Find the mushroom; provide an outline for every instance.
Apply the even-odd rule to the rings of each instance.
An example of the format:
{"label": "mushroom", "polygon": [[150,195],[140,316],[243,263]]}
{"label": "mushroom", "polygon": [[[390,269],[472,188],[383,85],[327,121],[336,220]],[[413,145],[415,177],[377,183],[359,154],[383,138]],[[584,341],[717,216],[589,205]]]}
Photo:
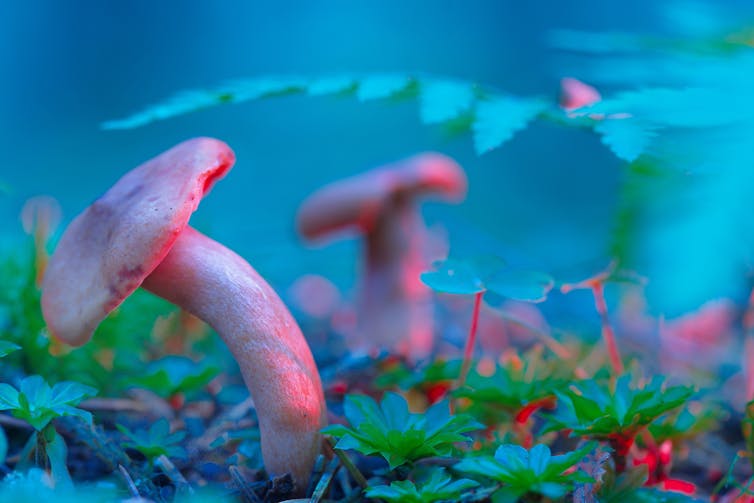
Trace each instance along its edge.
{"label": "mushroom", "polygon": [[129,172],[69,225],[51,259],[43,281],[42,308],[50,333],[68,344],[81,345],[89,340],[93,331],[103,318],[137,288],[141,286],[196,315],[213,327],[228,346],[239,365],[246,384],[255,402],[259,421],[263,459],[270,475],[291,472],[298,492],[304,491],[315,459],[320,450],[320,429],[324,426],[326,409],[319,375],[309,348],[298,326],[276,293],[244,259],[219,243],[187,226],[190,215],[215,182],[226,174],[236,159],[231,149],[221,141],[208,138],[196,138],[182,143]]}
{"label": "mushroom", "polygon": [[420,196],[434,194],[450,202],[460,202],[466,196],[467,182],[465,174],[459,165],[448,157],[435,153],[422,154],[330,184],[311,195],[300,207],[297,217],[297,227],[302,237],[312,240],[346,230],[355,230],[365,236],[364,274],[360,292],[356,341],[358,349],[367,350],[373,347],[391,350],[410,359],[426,357],[433,349],[433,317],[430,291],[420,280],[420,274],[429,267],[427,243],[428,231],[414,201]]}

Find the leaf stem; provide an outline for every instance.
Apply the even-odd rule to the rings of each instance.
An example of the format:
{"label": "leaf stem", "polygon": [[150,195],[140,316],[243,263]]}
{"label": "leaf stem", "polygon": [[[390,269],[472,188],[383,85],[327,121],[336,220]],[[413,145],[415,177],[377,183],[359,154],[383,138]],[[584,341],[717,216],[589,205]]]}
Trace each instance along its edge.
{"label": "leaf stem", "polygon": [[600,281],[596,281],[592,283],[591,288],[593,295],[596,309],[600,315],[602,328],[602,336],[607,348],[612,367],[615,373],[619,375],[624,372],[624,368],[623,363],[620,357],[614,332],[610,322],[604,292],[604,284]]}
{"label": "leaf stem", "polygon": [[476,338],[477,331],[482,297],[484,293],[483,291],[475,294],[474,301],[474,305],[472,315],[471,324],[464,351],[463,361],[456,386],[456,389],[461,388],[464,384],[471,365]]}

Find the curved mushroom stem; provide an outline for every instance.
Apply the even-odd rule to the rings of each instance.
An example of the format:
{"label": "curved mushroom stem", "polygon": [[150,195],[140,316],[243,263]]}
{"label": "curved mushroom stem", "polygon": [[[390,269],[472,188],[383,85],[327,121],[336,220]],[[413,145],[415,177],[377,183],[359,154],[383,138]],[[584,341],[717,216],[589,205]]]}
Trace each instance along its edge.
{"label": "curved mushroom stem", "polygon": [[255,402],[260,427],[262,452],[266,468],[273,476],[291,472],[298,493],[305,491],[314,461],[320,450],[320,430],[325,424],[326,408],[319,375],[309,348],[298,326],[276,293],[246,261],[229,249],[187,226],[181,233],[167,256],[143,283],[143,287],[196,315],[213,327],[228,346],[239,365],[246,383]]}
{"label": "curved mushroom stem", "polygon": [[378,216],[372,228],[366,235],[366,254],[364,282],[361,295],[361,316],[359,322],[360,339],[368,343],[380,340],[383,345],[396,349],[399,354],[421,358],[429,355],[433,347],[433,310],[430,290],[421,282],[420,275],[429,267],[426,255],[427,230],[419,211],[405,195],[397,194]]}

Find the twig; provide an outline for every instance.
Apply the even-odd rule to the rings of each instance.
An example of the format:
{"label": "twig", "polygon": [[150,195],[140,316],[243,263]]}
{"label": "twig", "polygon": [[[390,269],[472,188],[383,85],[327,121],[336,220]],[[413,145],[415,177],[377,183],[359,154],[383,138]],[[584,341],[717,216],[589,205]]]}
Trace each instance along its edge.
{"label": "twig", "polygon": [[340,468],[339,459],[337,457],[332,459],[328,465],[324,474],[319,481],[314,491],[310,500],[310,503],[319,503],[330,488],[333,478]]}
{"label": "twig", "polygon": [[218,416],[200,437],[192,442],[192,447],[199,451],[207,450],[212,442],[226,431],[231,428],[238,425],[228,424],[229,423],[234,423],[243,418],[254,405],[253,400],[249,397],[226,412]]}
{"label": "twig", "polygon": [[333,453],[337,456],[342,464],[362,489],[366,489],[368,486],[368,482],[364,476],[343,451],[334,448],[334,444],[332,439],[328,437],[326,440],[325,444],[331,448]]}
{"label": "twig", "polygon": [[147,412],[150,410],[143,401],[139,400],[124,398],[91,398],[81,402],[79,405],[80,408],[91,411],[138,412]]}
{"label": "twig", "polygon": [[29,430],[33,429],[30,424],[22,420],[9,416],[0,414],[0,425],[5,426],[12,428],[16,428],[25,430]]}
{"label": "twig", "polygon": [[186,491],[190,494],[194,494],[194,490],[178,469],[175,466],[165,455],[160,455],[157,459],[155,463],[173,482],[177,489],[182,489]]}
{"label": "twig", "polygon": [[125,481],[129,491],[133,498],[142,498],[133,480],[125,467],[119,463],[118,468],[121,475]]}
{"label": "twig", "polygon": [[246,482],[243,476],[240,472],[237,466],[229,466],[229,472],[231,477],[239,489],[246,501],[250,501],[254,503],[262,503],[262,501],[256,494],[249,486]]}

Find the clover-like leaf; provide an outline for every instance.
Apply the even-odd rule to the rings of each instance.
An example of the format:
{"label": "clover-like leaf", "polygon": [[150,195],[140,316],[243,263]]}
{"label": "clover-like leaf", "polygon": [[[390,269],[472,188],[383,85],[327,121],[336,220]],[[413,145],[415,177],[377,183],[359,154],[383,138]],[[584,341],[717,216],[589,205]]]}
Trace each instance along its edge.
{"label": "clover-like leaf", "polygon": [[534,271],[512,270],[503,270],[497,272],[488,278],[485,283],[489,291],[498,295],[514,300],[532,302],[539,302],[544,301],[548,293],[554,287],[554,281],[552,277],[544,273]]}

